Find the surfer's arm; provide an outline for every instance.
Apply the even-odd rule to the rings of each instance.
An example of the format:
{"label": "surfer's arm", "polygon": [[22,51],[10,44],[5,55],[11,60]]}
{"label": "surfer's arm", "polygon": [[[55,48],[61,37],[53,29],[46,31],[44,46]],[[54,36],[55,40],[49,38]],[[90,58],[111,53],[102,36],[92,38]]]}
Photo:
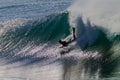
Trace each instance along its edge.
{"label": "surfer's arm", "polygon": [[73,28],[73,40],[77,39],[76,38],[75,32],[75,28]]}
{"label": "surfer's arm", "polygon": [[73,30],[73,39],[67,43],[69,44],[75,41],[76,40],[75,29],[74,27]]}

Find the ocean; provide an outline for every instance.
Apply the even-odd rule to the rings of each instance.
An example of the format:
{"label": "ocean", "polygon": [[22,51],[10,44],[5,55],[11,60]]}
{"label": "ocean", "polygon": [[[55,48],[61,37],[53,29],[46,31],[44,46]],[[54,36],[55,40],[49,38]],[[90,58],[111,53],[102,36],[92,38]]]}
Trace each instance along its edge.
{"label": "ocean", "polygon": [[[120,11],[119,7],[120,1],[118,0],[0,0],[0,80],[120,80]],[[75,29],[76,40],[68,45],[67,47],[60,48],[61,44],[57,41],[61,40],[69,41],[73,39],[72,28],[76,28]]]}

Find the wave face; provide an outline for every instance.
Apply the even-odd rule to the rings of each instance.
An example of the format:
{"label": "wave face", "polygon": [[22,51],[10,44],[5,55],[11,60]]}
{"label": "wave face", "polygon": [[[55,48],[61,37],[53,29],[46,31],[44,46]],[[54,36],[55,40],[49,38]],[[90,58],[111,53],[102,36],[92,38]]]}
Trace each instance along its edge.
{"label": "wave face", "polygon": [[[46,55],[48,55],[43,52],[45,48],[51,47],[47,45],[54,45],[62,38],[64,38],[70,34],[70,26],[68,20],[68,13],[64,13],[62,14],[57,14],[48,16],[43,19],[39,20],[30,20],[18,19],[5,22],[1,23],[2,27],[1,26],[1,31],[0,38],[1,36],[0,43],[0,49],[1,57],[4,57],[8,59],[8,62],[12,62],[12,63],[20,61],[22,61],[27,58],[30,60],[36,56],[41,53]],[[37,59],[36,57],[35,61]],[[14,58],[11,58],[12,57]]]}
{"label": "wave face", "polygon": [[[81,79],[85,79],[87,75],[90,79],[91,76],[97,76],[92,78],[98,79],[101,77],[116,76],[120,74],[114,74],[119,72],[119,67],[120,57],[119,59],[120,53],[120,35],[119,33],[113,34],[108,34],[109,32],[110,31],[103,26],[92,25],[90,20],[87,20],[87,23],[84,23],[83,18],[84,17],[78,16],[75,22],[77,23],[74,26],[69,22],[71,17],[71,13],[67,12],[63,12],[65,13],[62,13],[50,15],[38,20],[18,19],[7,21],[0,23],[1,27],[0,28],[0,56],[4,61],[3,63],[8,65],[9,64],[15,64],[19,61],[19,66],[28,66],[39,63],[41,68],[41,66],[43,66],[57,62],[60,62],[63,67],[62,66],[63,73],[62,71],[62,76],[63,80],[74,79],[78,80]],[[72,27],[75,27],[76,31],[77,40],[75,42],[72,46],[68,47],[68,51],[64,51],[64,48],[62,52],[66,53],[65,56],[61,57],[60,54],[62,50],[59,47],[59,45],[58,41],[61,39],[69,38],[70,37],[67,37],[72,35],[72,30],[71,32]],[[74,78],[72,78],[72,75],[74,75]],[[57,65],[56,67],[60,66],[61,65]]]}
{"label": "wave face", "polygon": [[[27,21],[23,20],[24,21],[26,22],[19,22],[22,21],[22,19],[21,20],[15,20],[6,22],[0,25],[4,26],[2,27],[1,28],[1,42],[3,50],[7,48],[8,49],[12,48],[14,46],[18,43],[19,43],[21,47],[22,47],[28,44],[28,43],[32,43],[34,45],[39,45],[41,43],[49,42],[50,41],[56,43],[59,39],[63,37],[63,38],[70,34],[70,26],[68,20],[68,13],[65,13],[57,15],[52,15],[48,16],[43,19],[39,20],[29,20]],[[6,44],[10,44],[8,45],[6,47]],[[16,22],[18,21],[18,25]],[[9,25],[4,25],[7,24]],[[3,34],[2,32],[3,29]],[[8,24],[9,23],[11,24]],[[14,24],[15,23],[17,24]]]}

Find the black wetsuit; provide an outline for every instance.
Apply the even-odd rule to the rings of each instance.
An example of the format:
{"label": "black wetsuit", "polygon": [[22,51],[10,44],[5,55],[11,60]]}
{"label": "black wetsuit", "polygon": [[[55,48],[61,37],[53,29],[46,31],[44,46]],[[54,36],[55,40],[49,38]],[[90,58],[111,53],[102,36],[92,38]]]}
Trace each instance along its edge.
{"label": "black wetsuit", "polygon": [[68,46],[68,42],[64,41],[63,41],[59,43],[63,44],[61,45],[64,46]]}
{"label": "black wetsuit", "polygon": [[76,40],[75,32],[75,28],[73,28],[73,40],[72,40],[68,42],[60,40],[59,41],[60,45],[61,43],[63,47],[69,46],[67,45],[69,44],[75,40]]}

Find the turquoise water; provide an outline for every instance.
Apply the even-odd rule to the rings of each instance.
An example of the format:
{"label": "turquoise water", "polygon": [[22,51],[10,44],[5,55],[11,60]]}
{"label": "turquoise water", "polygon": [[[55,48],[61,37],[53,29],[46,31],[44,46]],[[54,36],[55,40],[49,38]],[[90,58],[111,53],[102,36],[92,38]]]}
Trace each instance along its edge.
{"label": "turquoise water", "polygon": [[[45,0],[47,1],[39,0],[20,0],[22,1],[16,0],[9,0],[5,1],[1,0],[0,3],[0,17],[1,15],[0,24],[0,79],[3,80],[119,80],[120,74],[119,75],[120,69],[120,56],[120,40],[119,27],[116,25],[119,25],[119,18],[120,17],[116,18],[117,13],[112,13],[113,20],[106,21],[109,17],[105,17],[100,19],[101,15],[95,12],[95,19],[93,15],[86,14],[87,11],[83,11],[89,4],[85,5],[87,6],[83,8],[82,4],[80,5],[81,9],[75,8],[79,5],[75,5],[74,1],[66,0],[67,1],[59,0]],[[60,48],[61,45],[57,42],[61,39],[67,40],[72,38],[72,27],[75,27],[77,39],[66,48]],[[106,22],[100,24],[100,20],[104,20]],[[86,4],[86,1],[79,0]],[[85,13],[85,15],[81,16],[81,13]],[[113,1],[111,0],[106,3],[110,3]],[[83,19],[88,16],[87,20]],[[110,22],[114,23],[109,26]],[[61,53],[65,53],[64,55],[60,55]],[[103,14],[104,12],[106,10],[103,10]],[[117,0],[112,2],[116,2]],[[93,2],[89,2],[91,4]]]}

